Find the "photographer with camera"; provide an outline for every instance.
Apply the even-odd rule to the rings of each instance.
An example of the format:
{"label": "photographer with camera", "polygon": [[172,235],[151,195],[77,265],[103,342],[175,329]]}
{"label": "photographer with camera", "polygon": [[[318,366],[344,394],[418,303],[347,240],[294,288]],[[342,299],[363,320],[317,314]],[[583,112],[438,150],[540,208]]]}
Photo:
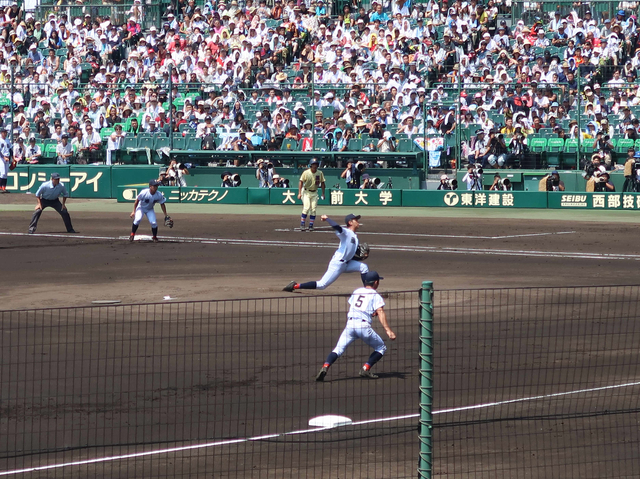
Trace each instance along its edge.
{"label": "photographer with camera", "polygon": [[493,129],[490,134],[489,145],[489,149],[487,159],[488,163],[493,167],[502,168],[505,164],[507,157],[508,152],[506,144],[505,145],[504,135],[502,134],[495,135]]}
{"label": "photographer with camera", "polygon": [[440,178],[440,183],[438,186],[437,190],[457,190],[458,184],[457,180],[455,179],[451,179],[446,175],[442,175]]}
{"label": "photographer with camera", "polygon": [[607,169],[611,169],[612,165],[612,156],[611,152],[613,151],[614,147],[613,143],[610,140],[610,136],[605,134],[600,130],[596,135],[593,145],[593,150],[599,152],[601,157],[604,159],[604,163]]}
{"label": "photographer with camera", "polygon": [[560,180],[559,174],[557,170],[553,170],[550,174],[546,175],[540,180],[539,185],[539,191],[565,191],[565,187],[564,182]]}
{"label": "photographer with camera", "polygon": [[517,127],[514,135],[510,142],[509,147],[511,151],[507,156],[505,163],[508,167],[516,165],[520,166],[525,156],[528,151],[528,147],[525,142],[525,137],[521,131],[521,127]]}
{"label": "photographer with camera", "polygon": [[178,163],[176,160],[172,160],[170,164],[165,173],[167,178],[170,185],[174,185],[184,187],[188,186],[184,177],[185,175],[189,175],[189,171],[186,166],[182,163]]}
{"label": "photographer with camera", "polygon": [[271,186],[269,187],[276,188],[289,188],[290,184],[289,180],[285,178],[281,178],[279,174],[274,174],[273,177],[273,182]]}
{"label": "photographer with camera", "polygon": [[358,189],[360,185],[360,178],[365,167],[365,165],[360,163],[356,167],[353,160],[348,160],[346,169],[341,173],[341,178],[346,181],[346,185],[348,189]]}
{"label": "photographer with camera", "polygon": [[494,180],[490,188],[491,191],[510,191],[513,189],[511,181],[508,178],[502,179],[500,174],[496,173],[494,176]]}
{"label": "photographer with camera", "polygon": [[611,181],[609,173],[605,171],[594,177],[594,192],[605,192],[609,193],[611,192],[615,192],[615,187]]}
{"label": "photographer with camera", "polygon": [[258,159],[257,161],[256,178],[258,179],[260,188],[266,188],[271,187],[273,182],[273,178],[275,171],[273,163],[269,162],[268,163],[263,159]]}
{"label": "photographer with camera", "polygon": [[221,174],[222,182],[221,187],[240,187],[241,183],[240,175],[231,173],[227,171]]}
{"label": "photographer with camera", "polygon": [[384,188],[384,185],[380,179],[381,178],[372,178],[366,173],[362,175],[362,182],[359,188],[362,189],[379,189]]}
{"label": "photographer with camera", "polygon": [[467,168],[467,172],[463,178],[462,181],[467,184],[467,190],[471,191],[482,190],[483,188],[482,182],[483,180],[483,170],[480,164],[474,164],[470,163]]}
{"label": "photographer with camera", "polygon": [[377,151],[382,152],[393,152],[397,150],[395,144],[396,138],[391,135],[391,132],[387,131],[384,131],[382,139],[379,140],[377,146]]}
{"label": "photographer with camera", "polygon": [[640,151],[636,152],[633,148],[628,148],[628,156],[624,166],[624,172],[625,180],[623,188],[623,192],[638,192],[640,184],[639,180],[640,178]]}
{"label": "photographer with camera", "polygon": [[386,125],[383,125],[380,121],[376,121],[372,123],[370,128],[369,133],[370,138],[381,139],[383,138],[383,133],[384,135]]}
{"label": "photographer with camera", "polygon": [[606,172],[606,168],[601,163],[602,157],[601,159],[600,153],[594,153],[590,161],[585,164],[584,170],[582,174],[583,178],[587,181],[586,186],[586,192],[595,192],[596,177],[605,172]]}

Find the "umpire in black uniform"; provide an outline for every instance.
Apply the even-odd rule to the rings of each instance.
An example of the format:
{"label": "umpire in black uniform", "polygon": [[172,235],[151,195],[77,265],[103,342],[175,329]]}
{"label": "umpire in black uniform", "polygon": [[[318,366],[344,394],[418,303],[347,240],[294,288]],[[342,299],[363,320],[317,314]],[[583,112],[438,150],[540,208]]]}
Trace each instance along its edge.
{"label": "umpire in black uniform", "polygon": [[[36,232],[37,225],[43,210],[47,207],[52,207],[61,215],[68,233],[76,233],[72,226],[71,220],[65,204],[69,194],[64,185],[60,181],[60,175],[55,172],[51,174],[51,180],[43,183],[38,189],[36,195],[38,203],[33,214],[31,222],[28,231],[30,235]],[[58,199],[62,194],[62,202]]]}

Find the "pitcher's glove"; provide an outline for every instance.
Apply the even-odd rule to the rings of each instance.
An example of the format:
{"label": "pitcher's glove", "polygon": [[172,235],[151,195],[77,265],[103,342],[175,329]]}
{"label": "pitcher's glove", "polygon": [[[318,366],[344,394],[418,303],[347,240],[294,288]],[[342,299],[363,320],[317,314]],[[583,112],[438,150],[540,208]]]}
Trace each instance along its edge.
{"label": "pitcher's glove", "polygon": [[353,259],[357,260],[358,261],[364,261],[368,258],[370,250],[370,249],[367,243],[360,243],[357,249]]}
{"label": "pitcher's glove", "polygon": [[164,225],[170,227],[168,228],[173,228],[174,224],[174,222],[171,218],[171,217],[167,215],[164,220]]}

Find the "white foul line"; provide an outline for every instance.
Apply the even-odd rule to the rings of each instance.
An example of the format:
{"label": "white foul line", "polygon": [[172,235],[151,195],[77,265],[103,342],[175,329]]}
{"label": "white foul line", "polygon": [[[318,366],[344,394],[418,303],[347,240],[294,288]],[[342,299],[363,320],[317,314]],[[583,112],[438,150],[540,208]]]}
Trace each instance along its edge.
{"label": "white foul line", "polygon": [[[620,260],[629,260],[640,261],[640,255],[632,254],[549,251],[497,249],[481,248],[398,245],[381,245],[371,244],[372,249],[382,251],[401,252],[442,253],[446,254],[515,256],[528,257],[547,257],[573,259]],[[237,239],[185,237],[160,237],[161,242],[215,244],[262,246],[280,247],[325,248],[335,249],[338,245],[334,242],[315,242],[311,241],[303,242],[276,240]],[[100,236],[89,236],[62,234],[35,234],[0,232],[0,235],[41,237],[47,237],[71,239],[86,239],[124,241],[129,241],[129,236],[110,237]]]}
{"label": "white foul line", "polygon": [[[155,455],[227,445],[258,441],[292,435],[315,433],[334,428],[333,426],[328,426],[258,436],[218,441],[208,443],[183,446],[143,452],[89,459],[64,463],[33,467],[16,470],[0,472],[0,476],[25,473],[73,466],[90,464]],[[548,394],[469,406],[459,407],[434,411],[433,415],[477,409],[494,407],[509,404],[564,396],[640,385],[640,381],[629,383]],[[335,426],[335,428],[341,427],[353,426],[418,418],[420,413],[392,417],[378,418],[360,421],[345,425]]]}
{"label": "white foul line", "polygon": [[[504,239],[526,237],[531,237],[555,235],[575,234],[575,231],[565,231],[563,232],[556,232],[538,233],[514,235],[492,236],[457,235],[435,234],[424,234],[402,233],[380,232],[362,232],[361,235],[366,236],[372,235],[393,236],[423,237],[426,238],[445,238],[468,239]],[[275,229],[274,232],[293,232],[298,231],[297,229]],[[333,233],[333,231],[319,231],[322,233]],[[319,228],[314,227],[314,231]]]}

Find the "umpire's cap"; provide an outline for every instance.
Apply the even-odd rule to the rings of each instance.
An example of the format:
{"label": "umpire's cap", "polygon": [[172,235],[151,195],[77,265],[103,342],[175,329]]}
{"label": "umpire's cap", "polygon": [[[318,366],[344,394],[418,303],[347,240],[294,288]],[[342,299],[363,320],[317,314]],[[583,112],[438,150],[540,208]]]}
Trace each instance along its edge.
{"label": "umpire's cap", "polygon": [[159,180],[153,179],[149,181],[149,186],[160,186],[161,184],[161,182]]}
{"label": "umpire's cap", "polygon": [[345,223],[348,227],[349,226],[349,222],[355,219],[355,220],[359,220],[361,217],[361,215],[358,215],[350,214],[345,217]]}
{"label": "umpire's cap", "polygon": [[60,177],[60,174],[56,172],[52,172],[54,173],[51,173],[51,177],[52,181],[54,179],[58,179],[59,181]]}
{"label": "umpire's cap", "polygon": [[372,270],[373,271],[370,271],[365,274],[363,279],[364,283],[368,284],[372,284],[377,281],[384,279],[384,278],[380,276],[377,272]]}

